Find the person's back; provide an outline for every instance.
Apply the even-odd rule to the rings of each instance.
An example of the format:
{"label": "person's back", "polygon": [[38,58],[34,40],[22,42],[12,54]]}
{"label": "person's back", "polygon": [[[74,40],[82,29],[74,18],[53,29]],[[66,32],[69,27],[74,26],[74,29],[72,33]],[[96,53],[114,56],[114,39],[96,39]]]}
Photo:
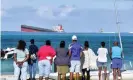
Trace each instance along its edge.
{"label": "person's back", "polygon": [[122,49],[120,47],[116,46],[115,46],[113,47],[112,48],[112,58],[121,58]]}
{"label": "person's back", "polygon": [[89,64],[90,58],[89,51],[88,50],[84,50],[83,52],[84,58],[83,69],[85,68],[89,68],[89,66],[90,62]]}
{"label": "person's back", "polygon": [[68,53],[68,49],[64,48],[57,48],[56,51],[56,57],[66,57],[68,55],[67,51]]}
{"label": "person's back", "polygon": [[46,45],[42,46],[39,50],[38,55],[39,60],[38,58],[39,62],[41,60],[49,59],[46,57],[54,57],[55,56],[55,52],[53,48],[51,46]]}
{"label": "person's back", "polygon": [[48,79],[51,69],[51,64],[49,63],[52,63],[52,60],[55,55],[55,51],[53,47],[52,49],[51,42],[52,41],[48,40],[46,41],[46,45],[42,46],[39,50],[37,55],[38,57],[39,63],[38,61],[39,73],[39,80],[43,80],[43,76],[45,76],[45,80],[49,80]]}
{"label": "person's back", "polygon": [[98,52],[98,61],[103,62],[107,62],[107,56],[108,52],[107,48],[101,47],[100,49],[99,47],[97,54]]}
{"label": "person's back", "polygon": [[32,54],[36,53],[35,54],[38,52],[38,48],[35,44],[31,44],[29,47],[29,52]]}
{"label": "person's back", "polygon": [[58,48],[56,49],[56,53],[55,64],[58,66],[67,65],[68,67],[69,63],[69,58],[68,53],[68,49],[64,48]]}
{"label": "person's back", "polygon": [[36,58],[38,50],[38,48],[35,44],[31,44],[29,47],[29,55],[30,57],[28,61],[29,64],[36,63],[37,58]]}
{"label": "person's back", "polygon": [[27,48],[26,50],[25,48],[24,52],[23,50],[15,49],[14,52],[15,53],[18,55],[16,57],[18,61],[23,61],[24,60],[27,53],[29,53]]}
{"label": "person's back", "polygon": [[81,47],[82,47],[79,43],[75,42],[76,43],[71,44],[71,49],[70,47],[71,51],[72,54],[71,55],[71,60],[80,60],[80,53],[82,49]]}

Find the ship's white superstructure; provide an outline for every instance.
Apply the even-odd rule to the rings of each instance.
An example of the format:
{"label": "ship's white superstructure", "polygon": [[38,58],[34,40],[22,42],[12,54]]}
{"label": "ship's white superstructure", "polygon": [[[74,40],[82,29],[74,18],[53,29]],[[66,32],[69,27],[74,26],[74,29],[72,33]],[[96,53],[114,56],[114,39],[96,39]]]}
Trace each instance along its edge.
{"label": "ship's white superstructure", "polygon": [[57,26],[53,26],[53,30],[59,32],[64,32],[64,30],[62,26],[63,25],[59,25]]}

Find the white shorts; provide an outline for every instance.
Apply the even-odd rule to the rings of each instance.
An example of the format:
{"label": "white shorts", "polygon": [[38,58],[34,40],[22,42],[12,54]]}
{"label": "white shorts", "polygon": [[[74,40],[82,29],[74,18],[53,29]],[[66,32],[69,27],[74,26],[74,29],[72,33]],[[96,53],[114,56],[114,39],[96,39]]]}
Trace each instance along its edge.
{"label": "white shorts", "polygon": [[77,60],[71,60],[71,63],[70,72],[76,72],[76,73],[80,72],[80,70],[81,62]]}
{"label": "white shorts", "polygon": [[42,60],[38,62],[39,74],[39,76],[49,77],[49,76],[51,69],[51,65],[49,60]]}

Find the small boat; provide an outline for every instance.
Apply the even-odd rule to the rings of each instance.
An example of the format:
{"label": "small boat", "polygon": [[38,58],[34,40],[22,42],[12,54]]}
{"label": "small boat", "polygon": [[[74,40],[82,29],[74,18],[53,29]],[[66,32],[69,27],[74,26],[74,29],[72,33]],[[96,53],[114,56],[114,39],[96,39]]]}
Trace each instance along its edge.
{"label": "small boat", "polygon": [[1,49],[1,59],[6,59],[13,58],[13,56],[15,48],[8,48],[6,49]]}

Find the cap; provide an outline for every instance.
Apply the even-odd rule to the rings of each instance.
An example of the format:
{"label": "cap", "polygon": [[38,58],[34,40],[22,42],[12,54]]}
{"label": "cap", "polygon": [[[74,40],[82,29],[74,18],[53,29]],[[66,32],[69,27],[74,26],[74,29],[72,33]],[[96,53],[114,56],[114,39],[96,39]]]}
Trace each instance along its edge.
{"label": "cap", "polygon": [[75,35],[73,35],[72,38],[72,40],[77,40],[77,36]]}

